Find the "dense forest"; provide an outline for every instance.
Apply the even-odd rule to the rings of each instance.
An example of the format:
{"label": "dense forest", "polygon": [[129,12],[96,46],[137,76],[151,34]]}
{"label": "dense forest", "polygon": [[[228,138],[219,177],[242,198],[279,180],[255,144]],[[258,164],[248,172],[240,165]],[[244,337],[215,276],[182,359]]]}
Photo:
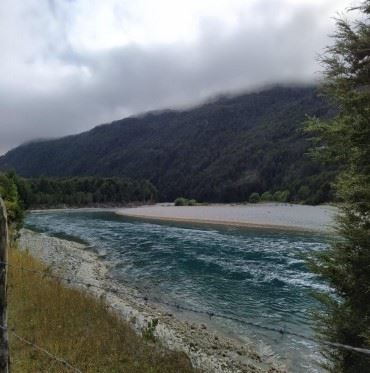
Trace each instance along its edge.
{"label": "dense forest", "polygon": [[136,181],[128,179],[112,178],[87,177],[59,178],[46,178],[26,179],[19,177],[13,172],[0,174],[0,193],[4,198],[7,204],[8,210],[14,212],[13,220],[19,220],[22,209],[35,208],[70,206],[71,207],[92,206],[123,205],[134,202],[139,202],[148,203],[155,202],[157,198],[157,190],[150,182],[143,180]]}
{"label": "dense forest", "polygon": [[87,132],[58,139],[37,141],[15,148],[0,158],[0,169],[6,170],[13,169],[22,176],[34,178],[42,176],[65,177],[75,176],[124,177],[149,180],[158,188],[160,200],[171,201],[180,196],[209,202],[235,202],[248,200],[252,193],[286,196],[283,200],[298,201],[314,204],[333,199],[331,183],[337,172],[337,166],[324,166],[307,155],[309,144],[308,136],[303,130],[307,115],[325,119],[333,116],[336,111],[319,95],[314,87],[275,87],[260,92],[244,94],[239,96],[224,96],[194,108],[186,110],[153,112],[140,116],[128,118],[97,127]]}

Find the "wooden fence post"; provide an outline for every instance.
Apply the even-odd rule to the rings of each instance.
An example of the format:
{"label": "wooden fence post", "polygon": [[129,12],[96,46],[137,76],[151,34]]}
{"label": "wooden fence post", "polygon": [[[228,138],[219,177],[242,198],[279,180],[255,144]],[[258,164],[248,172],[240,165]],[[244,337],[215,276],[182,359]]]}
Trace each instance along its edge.
{"label": "wooden fence post", "polygon": [[0,372],[8,373],[9,369],[8,335],[7,330],[7,271],[8,249],[9,240],[8,235],[8,229],[6,208],[3,200],[0,195],[0,322],[2,327],[3,327],[0,331],[1,335],[0,342]]}

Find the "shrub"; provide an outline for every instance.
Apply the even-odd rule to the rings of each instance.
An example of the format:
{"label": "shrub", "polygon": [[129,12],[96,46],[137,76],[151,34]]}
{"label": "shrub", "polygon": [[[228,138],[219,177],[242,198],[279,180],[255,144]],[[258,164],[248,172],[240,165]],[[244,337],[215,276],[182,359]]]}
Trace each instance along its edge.
{"label": "shrub", "polygon": [[275,193],[274,191],[273,197],[273,201],[279,202],[281,197],[281,191],[276,191]]}
{"label": "shrub", "polygon": [[192,199],[188,200],[188,205],[190,206],[194,206],[198,205],[198,203],[195,199]]}
{"label": "shrub", "polygon": [[273,195],[273,200],[277,202],[287,202],[290,194],[289,190],[284,190],[286,191],[276,191]]}
{"label": "shrub", "polygon": [[17,176],[12,172],[7,173],[0,173],[0,195],[3,199],[7,210],[8,220],[11,226],[15,228],[16,230],[21,228],[24,216],[23,205],[19,195],[16,182]]}
{"label": "shrub", "polygon": [[154,319],[150,321],[149,321],[146,328],[143,329],[142,334],[143,338],[144,338],[153,342],[155,342],[156,338],[155,337],[155,330],[158,324],[159,320],[158,319]]}
{"label": "shrub", "polygon": [[252,203],[256,203],[260,202],[260,198],[261,200],[259,193],[255,192],[253,193],[249,196],[249,202]]}
{"label": "shrub", "polygon": [[178,197],[174,202],[176,207],[177,206],[195,206],[199,205],[198,201],[197,201],[194,199],[187,199],[183,197]]}
{"label": "shrub", "polygon": [[288,202],[289,200],[290,192],[289,190],[285,190],[281,192],[281,202]]}
{"label": "shrub", "polygon": [[176,207],[177,206],[184,206],[188,205],[188,200],[186,198],[181,197],[177,198],[174,202]]}
{"label": "shrub", "polygon": [[264,201],[271,201],[273,200],[273,196],[271,192],[268,191],[264,192],[261,196],[261,200]]}
{"label": "shrub", "polygon": [[302,185],[299,189],[297,194],[300,201],[306,201],[309,196],[310,196],[311,192],[309,187],[305,185]]}

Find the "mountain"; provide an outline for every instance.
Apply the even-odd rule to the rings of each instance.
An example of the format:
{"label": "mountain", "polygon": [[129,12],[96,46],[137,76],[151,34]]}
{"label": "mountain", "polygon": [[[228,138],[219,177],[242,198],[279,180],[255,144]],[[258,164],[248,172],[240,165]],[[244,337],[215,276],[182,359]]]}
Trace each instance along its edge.
{"label": "mountain", "polygon": [[278,86],[258,92],[229,97],[225,96],[190,109],[152,112],[102,125],[80,134],[51,140],[36,141],[19,146],[0,158],[0,169],[12,169],[26,177],[51,176],[114,176],[149,179],[158,189],[161,199],[170,201],[179,196],[195,198],[204,201],[222,202],[243,201],[253,192],[289,190],[291,199],[304,199],[310,203],[319,203],[330,199],[330,185],[336,170],[325,169],[307,156],[309,142],[302,130],[306,116],[328,117],[334,114],[334,110],[318,93],[315,87],[284,87]]}

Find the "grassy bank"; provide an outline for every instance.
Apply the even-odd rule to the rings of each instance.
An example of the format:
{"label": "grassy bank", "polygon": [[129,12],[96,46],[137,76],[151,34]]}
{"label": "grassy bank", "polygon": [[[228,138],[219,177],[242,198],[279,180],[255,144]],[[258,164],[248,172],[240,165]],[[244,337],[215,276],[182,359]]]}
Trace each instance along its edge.
{"label": "grassy bank", "polygon": [[[137,335],[126,322],[107,309],[104,302],[75,289],[70,288],[56,280],[39,274],[21,270],[16,267],[29,268],[38,271],[48,271],[47,267],[26,253],[17,249],[11,249],[8,261],[15,267],[9,266],[9,287],[8,291],[9,327],[14,329],[18,334],[58,356],[63,358],[83,372],[136,372],[140,373],[193,372],[190,362],[185,354],[166,350],[157,343],[151,342]],[[24,344],[10,335],[10,347],[12,372],[65,372],[70,371],[60,363]]]}

